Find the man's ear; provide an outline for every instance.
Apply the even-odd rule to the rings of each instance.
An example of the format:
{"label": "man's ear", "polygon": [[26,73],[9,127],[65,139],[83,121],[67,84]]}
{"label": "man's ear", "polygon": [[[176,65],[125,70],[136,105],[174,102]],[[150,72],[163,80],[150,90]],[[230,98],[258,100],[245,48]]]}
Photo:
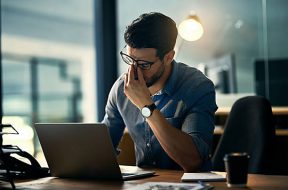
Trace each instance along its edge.
{"label": "man's ear", "polygon": [[174,58],[175,52],[176,51],[172,50],[168,52],[164,57],[164,63],[171,63],[172,62]]}

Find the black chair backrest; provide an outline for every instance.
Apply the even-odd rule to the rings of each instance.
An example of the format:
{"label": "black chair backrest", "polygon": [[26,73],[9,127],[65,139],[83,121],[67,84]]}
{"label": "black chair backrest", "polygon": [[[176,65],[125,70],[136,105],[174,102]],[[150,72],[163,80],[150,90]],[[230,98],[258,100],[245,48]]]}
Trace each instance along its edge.
{"label": "black chair backrest", "polygon": [[269,162],[271,162],[271,158],[273,155],[272,151],[274,142],[275,134],[275,129],[273,116],[270,102],[266,98],[259,96],[246,96],[248,97],[241,98],[234,103],[232,107],[229,115],[225,124],[224,132],[218,144],[212,159],[213,166],[213,170],[218,171],[225,171],[224,163],[223,158],[226,153],[237,152],[247,152],[250,156],[248,172],[251,173],[269,173]]}

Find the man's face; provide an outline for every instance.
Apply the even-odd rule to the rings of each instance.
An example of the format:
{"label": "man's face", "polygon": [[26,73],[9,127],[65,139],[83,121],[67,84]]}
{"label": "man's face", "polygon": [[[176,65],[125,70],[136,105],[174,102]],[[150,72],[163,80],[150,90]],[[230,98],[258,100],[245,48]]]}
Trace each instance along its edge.
{"label": "man's face", "polygon": [[153,63],[150,68],[151,69],[141,69],[141,67],[139,67],[141,70],[143,74],[144,79],[146,83],[147,87],[149,87],[156,83],[162,76],[164,72],[165,68],[165,64],[156,56],[156,49],[154,48],[142,48],[140,49],[132,48],[129,46],[127,46],[127,54],[136,60],[144,60],[148,62],[153,62]]}

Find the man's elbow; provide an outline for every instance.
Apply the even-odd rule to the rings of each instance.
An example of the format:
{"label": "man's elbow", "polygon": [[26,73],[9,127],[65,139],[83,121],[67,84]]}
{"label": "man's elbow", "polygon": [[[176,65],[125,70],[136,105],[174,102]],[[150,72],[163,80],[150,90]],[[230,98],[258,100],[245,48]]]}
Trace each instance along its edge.
{"label": "man's elbow", "polygon": [[191,159],[183,166],[184,172],[198,172],[201,167],[201,166],[203,162],[201,158],[199,157],[197,157],[199,158]]}

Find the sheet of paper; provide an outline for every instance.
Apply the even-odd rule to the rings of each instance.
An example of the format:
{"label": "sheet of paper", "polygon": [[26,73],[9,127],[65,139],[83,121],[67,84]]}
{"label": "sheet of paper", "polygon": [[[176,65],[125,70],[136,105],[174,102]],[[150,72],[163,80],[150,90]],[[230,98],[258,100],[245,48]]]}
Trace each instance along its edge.
{"label": "sheet of paper", "polygon": [[137,185],[131,188],[128,189],[131,190],[167,190],[199,190],[203,189],[203,186],[201,184],[195,183],[176,183],[158,182],[148,182],[140,185]]}
{"label": "sheet of paper", "polygon": [[226,181],[226,176],[225,178],[226,174],[224,173],[220,173],[222,174],[211,172],[207,172],[203,173],[184,173],[181,179],[181,180],[185,182],[186,181]]}

